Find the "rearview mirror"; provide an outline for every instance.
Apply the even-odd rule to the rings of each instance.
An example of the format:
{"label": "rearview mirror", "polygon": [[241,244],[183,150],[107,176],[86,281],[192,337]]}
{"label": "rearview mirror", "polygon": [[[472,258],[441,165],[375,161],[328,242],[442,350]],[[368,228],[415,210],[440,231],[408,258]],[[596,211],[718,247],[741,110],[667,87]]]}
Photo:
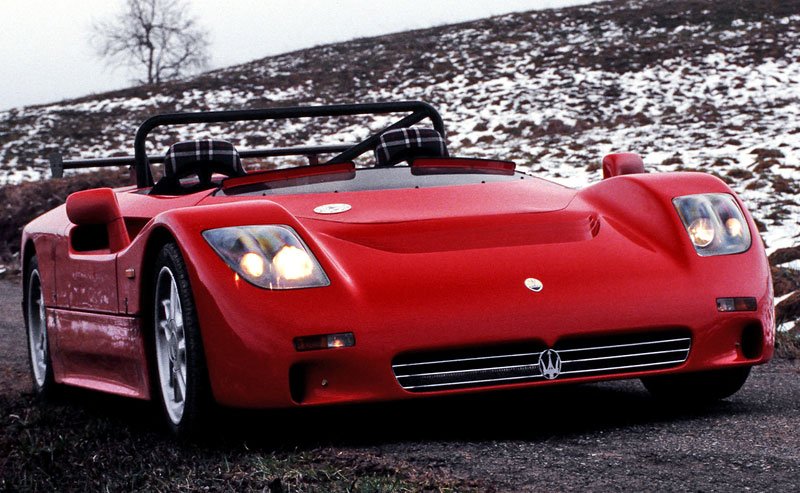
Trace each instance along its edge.
{"label": "rearview mirror", "polygon": [[606,155],[603,159],[602,163],[603,173],[603,180],[611,177],[629,174],[644,173],[644,164],[642,159],[638,154],[632,153],[616,153]]}
{"label": "rearview mirror", "polygon": [[71,222],[77,225],[90,225],[107,224],[117,219],[121,218],[121,215],[116,197],[111,188],[100,188],[76,192],[68,196],[66,203],[67,216]]}

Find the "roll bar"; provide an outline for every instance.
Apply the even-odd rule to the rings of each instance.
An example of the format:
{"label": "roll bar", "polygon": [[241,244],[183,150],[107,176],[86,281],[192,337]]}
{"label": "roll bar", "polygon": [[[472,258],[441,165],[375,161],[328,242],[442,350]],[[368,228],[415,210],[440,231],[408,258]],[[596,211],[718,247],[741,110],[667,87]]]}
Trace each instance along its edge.
{"label": "roll bar", "polygon": [[382,134],[389,130],[411,126],[427,118],[444,138],[445,130],[442,118],[432,106],[422,101],[398,102],[270,108],[243,110],[160,114],[147,119],[138,128],[134,142],[134,156],[91,159],[63,160],[60,154],[50,155],[52,177],[61,177],[65,169],[112,166],[132,166],[135,171],[137,186],[142,189],[153,185],[151,164],[163,162],[165,157],[146,154],[145,142],[150,132],[156,128],[164,126],[205,123],[223,123],[227,122],[346,116],[372,114],[411,113],[355,144],[248,149],[239,151],[241,158],[298,155],[307,156],[312,164],[318,164],[317,155],[338,153],[323,164],[348,162],[376,147]]}

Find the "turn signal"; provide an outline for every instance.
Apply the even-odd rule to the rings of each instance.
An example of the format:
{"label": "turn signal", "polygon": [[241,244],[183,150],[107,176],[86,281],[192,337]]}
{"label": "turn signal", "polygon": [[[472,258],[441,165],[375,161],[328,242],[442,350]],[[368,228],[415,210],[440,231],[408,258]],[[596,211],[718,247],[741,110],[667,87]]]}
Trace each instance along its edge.
{"label": "turn signal", "polygon": [[294,339],[294,344],[297,351],[305,351],[336,348],[351,347],[355,345],[354,333],[349,332],[347,333],[327,334],[310,336],[298,337]]}
{"label": "turn signal", "polygon": [[755,297],[736,297],[734,298],[718,298],[716,301],[718,312],[757,311],[757,302]]}

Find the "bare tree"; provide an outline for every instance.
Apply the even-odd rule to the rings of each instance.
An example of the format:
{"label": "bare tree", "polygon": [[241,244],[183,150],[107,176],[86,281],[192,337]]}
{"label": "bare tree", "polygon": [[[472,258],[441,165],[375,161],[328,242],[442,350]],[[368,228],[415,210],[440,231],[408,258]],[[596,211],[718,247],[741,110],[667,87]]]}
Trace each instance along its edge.
{"label": "bare tree", "polygon": [[203,69],[207,65],[208,55],[208,34],[191,15],[187,14],[188,8],[184,0],[126,0],[126,9],[116,17],[96,23],[93,27],[93,45],[98,55],[111,65],[128,67],[137,72],[141,70],[146,73],[146,77],[135,79],[139,83],[156,84]]}

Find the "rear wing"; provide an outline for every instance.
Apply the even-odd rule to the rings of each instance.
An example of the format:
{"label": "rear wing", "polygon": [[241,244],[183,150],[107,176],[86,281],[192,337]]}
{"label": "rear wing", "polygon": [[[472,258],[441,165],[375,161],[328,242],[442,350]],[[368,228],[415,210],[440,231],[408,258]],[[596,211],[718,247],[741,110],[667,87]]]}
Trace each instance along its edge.
{"label": "rear wing", "polygon": [[380,136],[387,131],[412,125],[429,118],[435,130],[445,137],[445,131],[442,118],[432,106],[422,101],[405,101],[407,102],[335,105],[256,109],[252,110],[219,111],[163,114],[154,116],[142,122],[136,133],[133,156],[69,160],[64,160],[59,152],[49,157],[53,179],[63,177],[64,170],[98,167],[129,166],[135,174],[137,187],[142,188],[153,186],[151,164],[163,163],[164,155],[146,155],[145,143],[148,134],[157,127],[174,125],[302,118],[329,117],[374,114],[410,113],[358,143],[336,145],[265,148],[239,150],[240,158],[246,158],[299,155],[307,156],[311,165],[319,164],[319,155],[337,154],[321,164],[331,164],[351,161],[375,147],[379,142]]}
{"label": "rear wing", "polygon": [[[64,160],[60,153],[51,153],[49,157],[52,178],[62,178],[65,170],[105,167],[118,167],[125,166],[133,168],[136,161],[134,156]],[[324,154],[330,154],[344,151],[350,148],[353,144],[344,144],[342,145],[287,147],[250,149],[239,151],[240,158],[248,158],[278,156],[303,155],[308,157],[311,165],[319,164],[318,156]],[[164,155],[147,155],[147,162],[151,164],[164,163]]]}

